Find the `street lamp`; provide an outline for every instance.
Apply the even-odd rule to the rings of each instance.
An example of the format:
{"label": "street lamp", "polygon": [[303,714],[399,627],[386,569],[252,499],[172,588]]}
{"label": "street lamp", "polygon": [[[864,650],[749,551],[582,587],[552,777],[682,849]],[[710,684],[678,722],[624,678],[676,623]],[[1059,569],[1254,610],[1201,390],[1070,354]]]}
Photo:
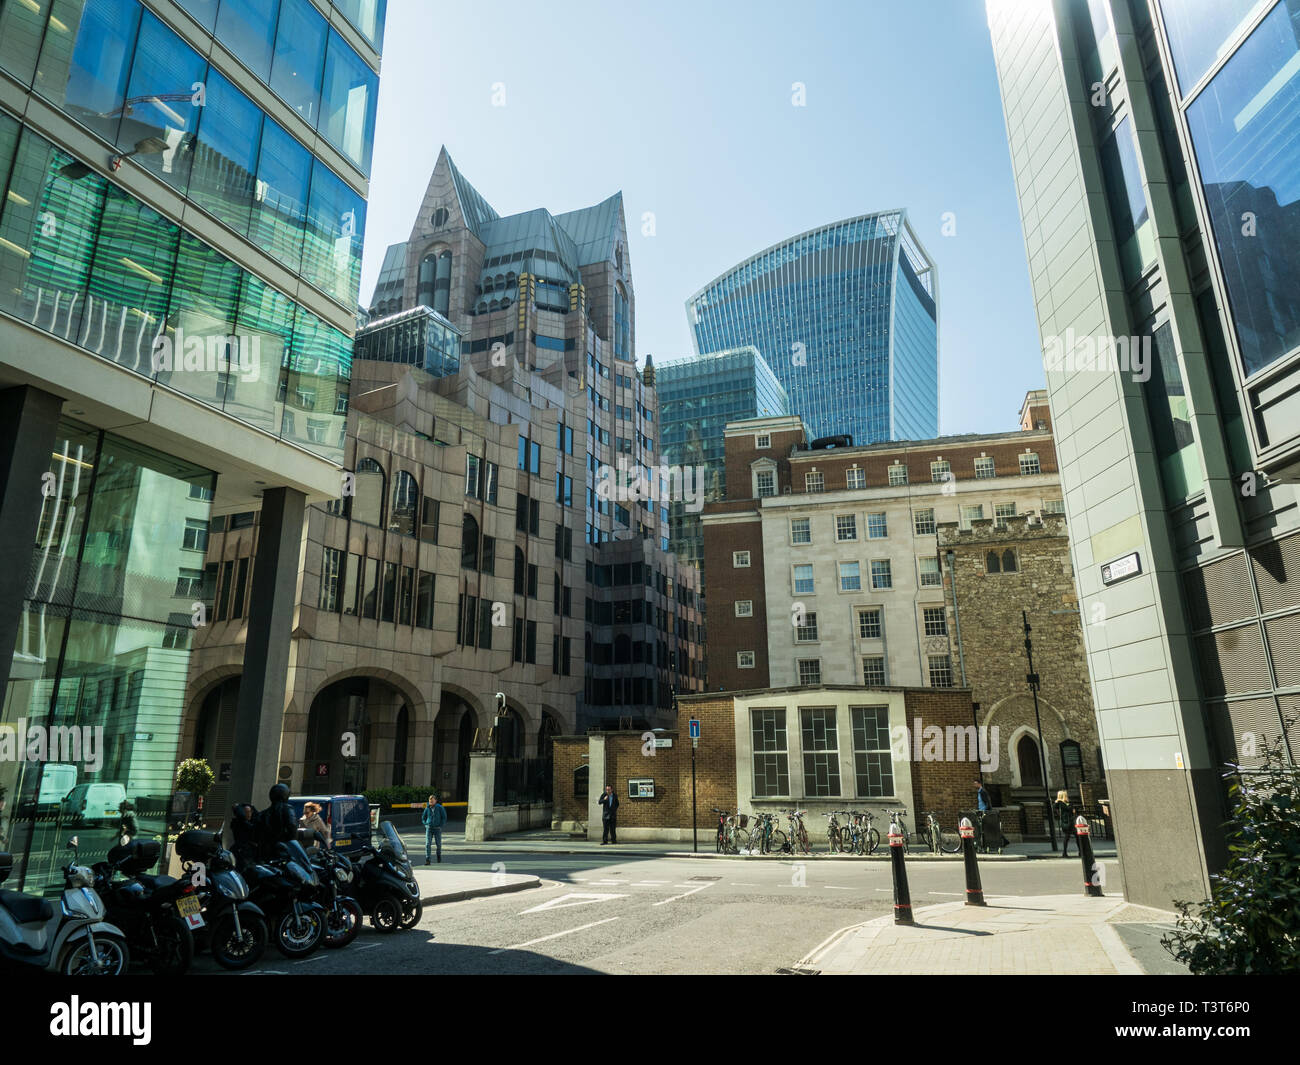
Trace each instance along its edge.
{"label": "street lamp", "polygon": [[1040,758],[1041,774],[1045,806],[1044,814],[1053,853],[1057,852],[1057,847],[1052,816],[1052,807],[1048,787],[1046,752],[1041,726],[1038,697],[1040,683],[1038,674],[1034,670],[1032,658],[1032,642],[1030,638],[1031,628],[1027,619],[1027,611],[1022,609],[1022,617],[1025,636],[1024,644],[1028,661],[1028,671],[1026,677],[1033,699]]}

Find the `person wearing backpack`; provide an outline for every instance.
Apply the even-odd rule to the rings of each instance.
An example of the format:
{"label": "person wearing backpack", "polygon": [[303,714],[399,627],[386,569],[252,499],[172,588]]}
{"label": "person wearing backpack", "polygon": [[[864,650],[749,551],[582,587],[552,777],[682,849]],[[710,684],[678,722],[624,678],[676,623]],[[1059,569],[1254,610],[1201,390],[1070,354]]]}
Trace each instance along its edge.
{"label": "person wearing backpack", "polygon": [[436,843],[436,850],[437,862],[441,863],[441,844],[442,828],[447,820],[447,813],[436,795],[429,795],[427,801],[426,806],[422,813],[422,822],[425,827],[426,850],[425,865],[431,864],[431,851]]}

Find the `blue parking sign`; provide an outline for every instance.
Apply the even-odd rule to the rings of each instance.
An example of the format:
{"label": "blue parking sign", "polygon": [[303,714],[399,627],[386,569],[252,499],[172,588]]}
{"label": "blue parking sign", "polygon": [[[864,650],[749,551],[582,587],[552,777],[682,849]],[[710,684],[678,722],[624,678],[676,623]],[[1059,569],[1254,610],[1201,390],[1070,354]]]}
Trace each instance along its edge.
{"label": "blue parking sign", "polygon": [[689,719],[689,734],[692,739],[698,739],[700,736],[700,723],[699,719]]}

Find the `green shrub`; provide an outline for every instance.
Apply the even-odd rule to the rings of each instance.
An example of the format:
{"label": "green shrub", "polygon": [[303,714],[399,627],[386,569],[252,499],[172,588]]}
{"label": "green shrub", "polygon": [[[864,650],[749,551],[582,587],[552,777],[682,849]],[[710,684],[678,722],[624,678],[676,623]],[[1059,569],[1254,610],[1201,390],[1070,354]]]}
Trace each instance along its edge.
{"label": "green shrub", "polygon": [[438,795],[437,789],[431,786],[398,785],[382,788],[370,789],[362,793],[366,799],[368,803],[388,806],[405,803],[419,803],[423,805],[430,794]]}
{"label": "green shrub", "polygon": [[1266,752],[1262,769],[1236,770],[1229,789],[1234,801],[1234,821],[1229,833],[1230,861],[1222,873],[1211,876],[1211,898],[1197,904],[1175,902],[1180,914],[1175,931],[1160,941],[1167,951],[1195,975],[1300,973],[1300,770],[1286,762],[1279,744]]}
{"label": "green shrub", "polygon": [[215,775],[209,763],[205,759],[189,758],[182,761],[177,767],[175,781],[177,790],[190,792],[199,797],[204,796],[214,783]]}

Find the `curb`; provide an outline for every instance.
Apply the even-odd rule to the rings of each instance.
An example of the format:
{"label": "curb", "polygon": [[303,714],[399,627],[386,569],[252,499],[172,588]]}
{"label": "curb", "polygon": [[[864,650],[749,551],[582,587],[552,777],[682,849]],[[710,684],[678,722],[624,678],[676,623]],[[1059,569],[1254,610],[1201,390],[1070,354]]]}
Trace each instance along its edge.
{"label": "curb", "polygon": [[422,905],[433,905],[456,902],[474,898],[510,893],[540,887],[542,882],[539,878],[534,876],[522,881],[509,884],[475,888],[423,897],[421,901]]}

